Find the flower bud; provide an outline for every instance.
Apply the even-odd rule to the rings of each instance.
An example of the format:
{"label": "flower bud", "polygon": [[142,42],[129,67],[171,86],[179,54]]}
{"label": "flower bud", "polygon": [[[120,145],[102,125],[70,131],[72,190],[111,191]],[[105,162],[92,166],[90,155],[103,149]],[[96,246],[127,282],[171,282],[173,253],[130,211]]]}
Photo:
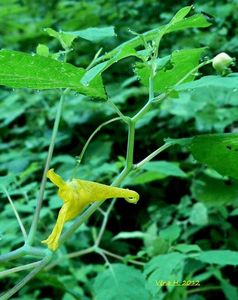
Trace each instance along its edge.
{"label": "flower bud", "polygon": [[223,75],[227,75],[225,74],[229,73],[229,68],[228,68],[234,61],[234,59],[229,56],[229,55],[224,52],[222,52],[215,56],[212,60],[212,65],[215,70],[220,74]]}

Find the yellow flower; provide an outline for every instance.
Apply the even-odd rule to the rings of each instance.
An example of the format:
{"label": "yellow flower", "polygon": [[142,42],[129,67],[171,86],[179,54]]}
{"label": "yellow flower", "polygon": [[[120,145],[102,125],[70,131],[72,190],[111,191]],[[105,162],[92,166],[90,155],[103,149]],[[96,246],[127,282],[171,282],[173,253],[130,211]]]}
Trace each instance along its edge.
{"label": "yellow flower", "polygon": [[123,198],[130,203],[136,204],[139,199],[139,194],[136,192],[128,189],[124,189],[110,186],[94,182],[77,179],[65,182],[61,177],[54,172],[54,169],[50,169],[47,174],[47,177],[59,188],[58,192],[58,196],[65,202],[59,212],[57,220],[52,232],[48,238],[41,242],[48,245],[48,248],[54,251],[58,248],[58,243],[63,227],[64,223],[74,218],[79,215],[86,206],[91,203],[97,201],[105,200],[111,198]]}

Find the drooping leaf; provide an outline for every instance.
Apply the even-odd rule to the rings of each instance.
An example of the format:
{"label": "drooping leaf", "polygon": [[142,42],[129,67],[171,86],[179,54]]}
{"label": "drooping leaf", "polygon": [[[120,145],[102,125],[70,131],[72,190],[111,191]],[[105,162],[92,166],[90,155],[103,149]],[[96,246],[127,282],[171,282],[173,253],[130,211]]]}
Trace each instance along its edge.
{"label": "drooping leaf", "polygon": [[209,167],[213,168],[217,171],[223,175],[231,176],[238,179],[238,167],[237,163],[238,155],[238,134],[234,133],[228,134],[212,134],[197,136],[192,139],[191,147],[190,148],[194,158],[200,162],[207,164]]}
{"label": "drooping leaf", "polygon": [[196,179],[192,184],[191,188],[193,197],[198,201],[205,203],[207,205],[218,207],[228,204],[231,204],[238,200],[238,186],[237,182],[227,182],[221,179],[212,178],[207,176],[203,176]]}
{"label": "drooping leaf", "polygon": [[69,49],[71,46],[74,40],[79,37],[95,43],[99,42],[107,38],[116,36],[116,34],[113,26],[110,26],[106,27],[92,27],[77,31],[57,31],[51,28],[45,28],[44,31],[48,33],[51,36],[56,38],[61,44],[64,49]]}
{"label": "drooping leaf", "polygon": [[208,250],[210,251],[205,251],[196,256],[194,256],[195,259],[210,264],[217,264],[222,266],[229,265],[237,266],[238,264],[238,253],[237,251],[223,250]]}
{"label": "drooping leaf", "polygon": [[140,271],[132,267],[127,266],[122,264],[112,264],[110,269],[98,274],[94,284],[94,288],[95,300],[103,300],[107,299],[108,300],[122,299],[133,300],[138,299],[149,300],[149,294],[145,288],[145,281]]}
{"label": "drooping leaf", "polygon": [[95,77],[93,81],[87,86],[81,84],[80,81],[85,74],[85,70],[81,68],[78,68],[70,64],[57,61],[50,58],[37,55],[32,55],[16,51],[6,50],[0,50],[0,85],[15,88],[28,88],[40,90],[43,89],[47,89],[68,88],[88,96],[105,99],[106,97],[102,81],[100,76]]}
{"label": "drooping leaf", "polygon": [[194,244],[178,244],[174,246],[173,245],[173,250],[176,250],[183,253],[196,252],[200,252],[201,250],[201,249],[198,245]]}
{"label": "drooping leaf", "polygon": [[232,177],[238,179],[238,167],[237,163],[238,155],[238,133],[226,133],[224,134],[213,134],[201,135],[186,139],[181,139],[173,140],[169,139],[167,140],[175,144],[179,144],[188,148],[191,152],[196,160],[207,165],[223,175]]}
{"label": "drooping leaf", "polygon": [[200,88],[205,88],[209,87],[218,88],[231,89],[235,89],[235,91],[237,91],[238,81],[238,73],[232,73],[225,77],[212,75],[202,77],[201,79],[196,80],[192,82],[182,84],[177,87],[176,90],[180,91],[185,90]]}

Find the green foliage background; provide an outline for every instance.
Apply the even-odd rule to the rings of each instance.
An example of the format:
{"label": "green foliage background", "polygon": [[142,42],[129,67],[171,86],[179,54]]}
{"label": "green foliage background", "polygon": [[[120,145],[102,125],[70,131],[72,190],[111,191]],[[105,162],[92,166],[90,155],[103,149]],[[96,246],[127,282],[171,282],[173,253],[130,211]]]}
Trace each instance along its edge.
{"label": "green foliage background", "polygon": [[[211,159],[200,165],[196,139],[191,144],[193,157],[186,147],[176,147],[168,149],[138,172],[131,173],[123,184],[131,186],[139,192],[141,199],[135,207],[119,199],[111,215],[101,246],[105,250],[123,257],[123,261],[108,255],[110,266],[106,266],[103,258],[95,253],[70,259],[66,254],[85,249],[91,246],[96,232],[100,229],[102,217],[96,212],[57,253],[58,263],[49,271],[42,271],[12,299],[64,299],[101,300],[122,299],[201,300],[215,298],[233,300],[238,298],[237,284],[238,246],[237,218],[238,214],[238,190],[237,175],[227,173],[237,179],[222,176],[212,169]],[[73,44],[75,51],[68,53],[68,62],[86,69],[100,48],[109,51],[124,41],[133,37],[129,29],[141,33],[167,23],[179,9],[188,4],[186,0],[176,4],[172,1],[137,0],[133,1],[52,1],[30,1],[0,0],[0,48],[34,53],[38,44],[46,44],[52,54],[62,49],[58,40],[48,35],[44,28],[67,31],[76,31],[91,27],[115,26],[117,36],[93,43],[80,38],[75,39]],[[14,90],[2,87],[0,93],[0,183],[7,187],[26,228],[30,228],[49,142],[59,96],[57,91]],[[228,82],[220,81],[215,85],[206,83],[197,88],[189,87],[180,92],[178,96],[155,107],[136,125],[135,161],[139,162],[162,144],[164,138],[178,139],[200,134],[237,132],[238,108],[238,91],[235,83],[230,88]],[[65,103],[54,155],[51,165],[65,178],[69,178],[75,163],[75,157],[79,155],[87,139],[97,126],[115,116],[114,110],[100,101],[94,101],[75,92],[68,95]],[[164,36],[160,50],[161,56],[170,55],[172,51],[186,48],[207,47],[205,55],[212,57],[223,50],[233,57],[238,55],[238,1],[211,1],[196,1],[195,11],[210,13],[213,26],[202,29],[192,29]],[[91,144],[77,173],[76,177],[110,184],[124,164],[126,152],[126,133],[123,123],[112,123],[99,132]],[[103,76],[107,91],[113,101],[122,111],[129,115],[135,114],[147,100],[147,89],[140,85],[133,71],[135,58],[127,58],[113,65]],[[4,193],[2,192],[0,206],[0,254],[18,248],[23,242],[17,222]],[[61,204],[51,183],[47,185],[37,238],[38,243],[48,235],[54,223]],[[159,287],[155,281],[170,279],[179,281],[188,280],[200,281],[201,287]],[[1,292],[8,289],[22,277],[24,272],[19,272],[0,280]],[[205,75],[215,75],[210,66],[199,70]],[[17,266],[15,261],[0,265],[1,270]],[[214,151],[206,137],[202,142],[204,149]],[[130,259],[143,262],[145,267],[129,263]],[[24,258],[26,264],[34,260]],[[233,66],[233,72],[237,72],[237,68]]]}

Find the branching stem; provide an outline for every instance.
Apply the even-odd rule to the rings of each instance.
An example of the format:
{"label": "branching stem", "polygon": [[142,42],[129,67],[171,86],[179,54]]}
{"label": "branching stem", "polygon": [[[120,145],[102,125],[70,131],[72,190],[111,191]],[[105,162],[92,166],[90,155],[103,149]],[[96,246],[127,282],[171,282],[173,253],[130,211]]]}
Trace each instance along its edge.
{"label": "branching stem", "polygon": [[37,262],[30,263],[25,265],[23,265],[16,267],[0,272],[0,278],[3,277],[10,275],[10,274],[25,270],[36,267],[37,265],[41,263],[41,261],[37,261]]}
{"label": "branching stem", "polygon": [[17,292],[34,277],[35,277],[37,273],[38,273],[47,265],[51,258],[51,255],[47,255],[49,256],[45,256],[39,264],[26,276],[12,288],[8,291],[2,295],[0,295],[0,299],[3,300],[7,300]]}
{"label": "branching stem", "polygon": [[116,117],[116,118],[111,119],[99,125],[90,136],[86,142],[77,160],[77,163],[73,171],[72,178],[74,178],[76,177],[76,173],[79,166],[89,145],[92,140],[97,133],[105,126],[111,123],[122,119],[120,117]]}

